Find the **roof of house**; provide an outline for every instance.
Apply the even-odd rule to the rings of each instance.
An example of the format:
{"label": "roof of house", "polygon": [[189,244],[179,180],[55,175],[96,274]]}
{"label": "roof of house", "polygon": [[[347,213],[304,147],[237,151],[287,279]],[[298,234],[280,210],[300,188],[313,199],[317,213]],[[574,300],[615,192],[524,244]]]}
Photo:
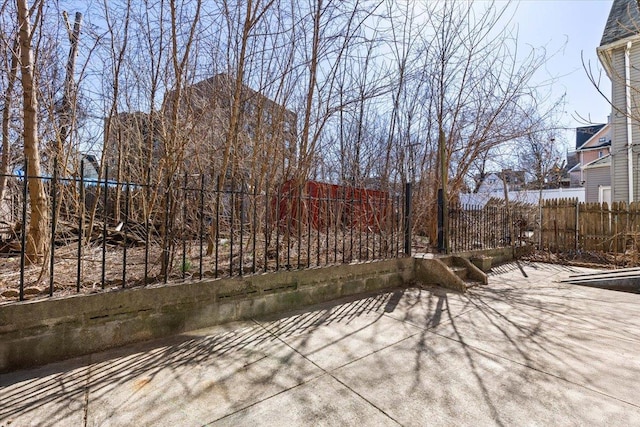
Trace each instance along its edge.
{"label": "roof of house", "polygon": [[593,161],[584,166],[583,165],[583,169],[588,169],[597,167],[610,166],[611,162],[611,155],[606,155]]}
{"label": "roof of house", "polygon": [[581,165],[579,162],[568,169],[569,174],[570,173],[575,172],[579,172],[581,169]]}
{"label": "roof of house", "polygon": [[577,166],[579,167],[580,165],[580,161],[577,152],[568,152],[566,156],[566,162],[565,169],[570,172],[573,168]]}
{"label": "roof of house", "polygon": [[605,147],[610,147],[611,145],[611,141],[610,139],[596,145],[585,147],[584,146],[579,148],[580,151],[597,150],[601,149]]}
{"label": "roof of house", "polygon": [[607,21],[602,37],[600,46],[611,44],[629,37],[634,36],[640,33],[640,7],[637,0],[614,0]]}
{"label": "roof of house", "polygon": [[598,124],[594,125],[581,127],[576,128],[576,149],[578,149],[582,146],[597,133],[607,125],[605,124]]}

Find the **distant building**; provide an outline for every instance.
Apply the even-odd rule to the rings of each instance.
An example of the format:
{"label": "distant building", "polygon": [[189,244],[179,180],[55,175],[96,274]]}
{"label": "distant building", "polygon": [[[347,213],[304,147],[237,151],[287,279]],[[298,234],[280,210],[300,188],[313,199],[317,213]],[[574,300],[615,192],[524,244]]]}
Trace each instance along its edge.
{"label": "distant building", "polygon": [[529,186],[525,183],[525,171],[514,171],[510,169],[506,169],[502,172],[498,172],[488,173],[480,183],[476,192],[472,193],[463,193],[459,194],[459,199],[462,204],[480,206],[484,206],[492,199],[505,199],[505,191],[502,177],[503,173],[507,180],[507,195],[510,201],[516,203],[537,204],[542,200],[561,198],[567,198],[576,199],[581,202],[585,202],[585,192],[584,188],[570,188],[556,187],[550,188],[546,187],[542,189]]}
{"label": "distant building", "polygon": [[[235,80],[227,74],[219,74],[184,88],[178,109],[181,121],[190,127],[192,146],[187,156],[186,161],[196,162],[198,168],[219,170],[224,150],[228,148],[231,161],[227,174],[240,172],[242,177],[246,177],[249,169],[257,167],[269,171],[270,178],[274,178],[278,175],[286,175],[289,168],[295,164],[297,133],[297,118],[296,113],[243,84],[240,93],[240,112],[236,145],[224,147],[231,125],[232,110],[235,93]],[[165,114],[172,111],[176,92],[168,92],[163,107]]]}
{"label": "distant building", "polygon": [[105,147],[105,163],[107,167],[108,176],[110,180],[124,179],[144,183],[148,174],[153,175],[156,170],[159,161],[163,154],[162,135],[161,131],[162,122],[157,114],[152,115],[142,112],[135,112],[131,113],[125,112],[112,117],[110,123],[109,137]]}
{"label": "distant building", "polygon": [[476,193],[490,193],[503,192],[506,180],[507,191],[516,191],[520,190],[525,186],[526,180],[526,175],[525,171],[515,171],[511,169],[505,169],[500,172],[490,172],[476,177]]}
{"label": "distant building", "polygon": [[573,154],[577,163],[569,170],[572,186],[584,186],[586,191],[586,202],[611,202],[611,126],[607,123],[576,128],[576,148]]}
{"label": "distant building", "polygon": [[85,180],[93,181],[97,182],[99,178],[99,171],[100,169],[98,160],[94,154],[79,153],[80,160],[81,170],[82,175]]}
{"label": "distant building", "polygon": [[[234,93],[234,81],[227,74],[219,74],[183,89],[177,110],[174,110],[175,91],[168,92],[165,98],[162,111],[149,114],[141,112],[121,113],[111,119],[110,135],[105,146],[105,156],[110,178],[129,176],[134,180],[145,180],[149,170],[152,176],[165,166],[167,159],[178,161],[180,167],[194,173],[222,174],[221,165],[230,124]],[[270,179],[286,176],[288,169],[295,164],[297,133],[297,119],[296,114],[243,84],[240,95],[241,107],[236,144],[228,149],[229,164],[225,175],[235,174],[243,179],[249,178],[249,169],[258,168]],[[171,138],[170,118],[177,112],[178,124],[173,142]]]}

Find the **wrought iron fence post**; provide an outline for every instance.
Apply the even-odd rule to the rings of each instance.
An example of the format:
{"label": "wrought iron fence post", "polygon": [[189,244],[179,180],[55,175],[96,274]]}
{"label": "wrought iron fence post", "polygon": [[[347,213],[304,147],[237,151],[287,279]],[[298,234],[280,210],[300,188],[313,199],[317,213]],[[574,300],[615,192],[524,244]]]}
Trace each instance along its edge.
{"label": "wrought iron fence post", "polygon": [[123,290],[126,286],[127,276],[127,233],[129,221],[130,209],[130,199],[131,195],[130,184],[130,172],[128,167],[127,170],[127,176],[125,190],[125,210],[123,224],[122,229],[124,246],[123,244],[123,254],[122,263],[123,267],[122,274],[122,286]]}
{"label": "wrought iron fence post", "polygon": [[80,160],[80,176],[79,199],[79,205],[78,234],[77,263],[76,292],[80,292],[82,276],[82,254],[84,221],[85,203],[84,180],[84,161]]}
{"label": "wrought iron fence post", "polygon": [[412,214],[411,210],[412,206],[412,188],[411,183],[407,182],[405,185],[405,198],[404,237],[404,252],[406,256],[411,256],[411,233],[412,223],[411,218]]}
{"label": "wrought iron fence post", "polygon": [[200,190],[199,194],[200,198],[199,202],[199,279],[201,280],[203,276],[203,247],[204,225],[204,202],[205,180],[205,175],[201,173],[200,180]]}
{"label": "wrought iron fence post", "polygon": [[170,244],[170,234],[169,227],[170,223],[169,219],[171,198],[171,194],[170,190],[171,184],[171,176],[167,176],[166,186],[165,193],[165,202],[164,225],[163,247],[162,256],[162,269],[163,281],[165,284],[168,283],[169,274]]}
{"label": "wrought iron fence post", "polygon": [[19,300],[24,301],[24,290],[26,254],[27,213],[28,193],[28,159],[25,157],[23,180],[23,197],[22,214],[21,241],[20,264],[20,272],[19,295]]}
{"label": "wrought iron fence post", "polygon": [[51,228],[50,251],[50,265],[49,288],[49,297],[53,296],[54,286],[55,251],[55,240],[57,220],[56,214],[57,208],[57,194],[58,168],[58,161],[57,157],[54,157],[54,164],[53,177],[51,184],[50,192],[52,201],[51,212]]}
{"label": "wrought iron fence post", "polygon": [[106,248],[107,232],[108,210],[108,165],[105,165],[104,181],[103,208],[103,218],[102,239],[101,250],[102,248],[101,271],[101,288],[104,289],[105,287],[106,275]]}
{"label": "wrought iron fence post", "polygon": [[[144,262],[144,285],[148,285],[148,277],[149,271],[148,267],[149,261],[150,229],[150,219],[151,213],[149,210],[150,202],[149,204],[150,195],[151,167],[147,167],[146,175],[145,194],[145,208],[144,206],[145,218],[144,224],[145,228],[145,239]],[[105,192],[106,190],[107,175],[105,171]],[[105,204],[105,211],[107,213],[106,206],[106,201]],[[105,214],[105,222],[106,220],[106,213]]]}
{"label": "wrought iron fence post", "polygon": [[437,247],[439,252],[445,252],[446,248],[444,238],[445,235],[444,230],[444,197],[442,189],[438,189],[437,196]]}

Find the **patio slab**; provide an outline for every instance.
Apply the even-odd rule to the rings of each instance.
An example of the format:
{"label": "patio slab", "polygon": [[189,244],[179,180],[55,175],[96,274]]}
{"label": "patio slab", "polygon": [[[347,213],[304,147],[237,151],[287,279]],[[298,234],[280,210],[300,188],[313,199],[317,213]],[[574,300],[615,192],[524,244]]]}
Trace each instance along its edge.
{"label": "patio slab", "polygon": [[586,269],[525,263],[500,266],[490,276],[489,283],[462,294],[425,286],[339,300],[279,316],[209,328],[166,339],[129,346],[34,369],[0,375],[0,426],[89,426],[314,425],[630,425],[640,424],[640,328],[640,295],[569,285],[558,280]]}

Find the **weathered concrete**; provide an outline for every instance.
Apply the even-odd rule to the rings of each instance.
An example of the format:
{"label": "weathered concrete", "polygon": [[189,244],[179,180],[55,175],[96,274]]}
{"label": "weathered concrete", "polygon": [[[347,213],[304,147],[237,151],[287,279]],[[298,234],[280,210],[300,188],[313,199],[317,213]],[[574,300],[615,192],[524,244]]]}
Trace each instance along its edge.
{"label": "weathered concrete", "polygon": [[438,284],[447,288],[461,292],[466,292],[466,286],[464,281],[450,270],[448,265],[439,257],[428,254],[422,256],[418,255],[415,256],[415,277],[418,282],[426,284]]}
{"label": "weathered concrete", "polygon": [[486,257],[491,258],[492,265],[499,265],[510,261],[514,259],[513,248],[509,247],[504,248],[486,249],[464,252],[459,252],[454,255],[468,259],[476,257]]}
{"label": "weathered concrete", "polygon": [[468,278],[481,284],[486,285],[488,282],[488,275],[468,259],[464,257],[456,256],[452,256],[452,260],[455,265],[462,267],[466,270]]}
{"label": "weathered concrete", "polygon": [[488,272],[491,270],[492,264],[492,258],[488,256],[484,256],[482,255],[480,256],[475,256],[471,258],[470,259],[471,262],[478,268],[484,272]]}
{"label": "weathered concrete", "polygon": [[0,375],[0,426],[28,425],[49,426],[104,425],[179,426],[398,425],[412,426],[495,425],[640,425],[640,328],[640,295],[575,286],[559,280],[586,269],[523,263],[527,278],[515,264],[494,267],[488,286],[473,287],[463,294],[436,287],[416,287],[347,298],[283,315],[217,326],[162,340],[133,345],[35,369]]}
{"label": "weathered concrete", "polygon": [[623,268],[625,269],[610,270],[601,272],[573,275],[568,278],[563,280],[563,282],[592,287],[638,293],[640,293],[640,268]]}
{"label": "weathered concrete", "polygon": [[341,265],[315,269],[267,274],[173,285],[164,285],[69,297],[30,301],[0,306],[0,372],[43,364],[130,343],[148,340],[215,325],[298,308],[347,296],[408,285],[414,278],[413,258],[405,258],[350,265]]}
{"label": "weathered concrete", "polygon": [[458,267],[463,269],[465,277],[482,284],[487,284],[487,275],[483,272],[466,258],[458,256],[446,255],[422,254],[417,254],[415,257],[415,278],[417,282],[427,284],[437,284],[446,288],[460,292],[466,292],[468,285],[451,267]]}
{"label": "weathered concrete", "polygon": [[419,256],[415,259],[405,258],[358,264],[330,266],[316,269],[292,271],[179,284],[161,285],[68,297],[35,300],[12,304],[0,305],[0,372],[40,365],[131,343],[169,336],[182,332],[299,308],[347,296],[411,285],[415,282],[436,284],[465,293],[467,286],[448,266],[457,266],[465,270],[465,275],[478,283],[487,284],[487,275],[464,258],[453,256],[444,257]]}

